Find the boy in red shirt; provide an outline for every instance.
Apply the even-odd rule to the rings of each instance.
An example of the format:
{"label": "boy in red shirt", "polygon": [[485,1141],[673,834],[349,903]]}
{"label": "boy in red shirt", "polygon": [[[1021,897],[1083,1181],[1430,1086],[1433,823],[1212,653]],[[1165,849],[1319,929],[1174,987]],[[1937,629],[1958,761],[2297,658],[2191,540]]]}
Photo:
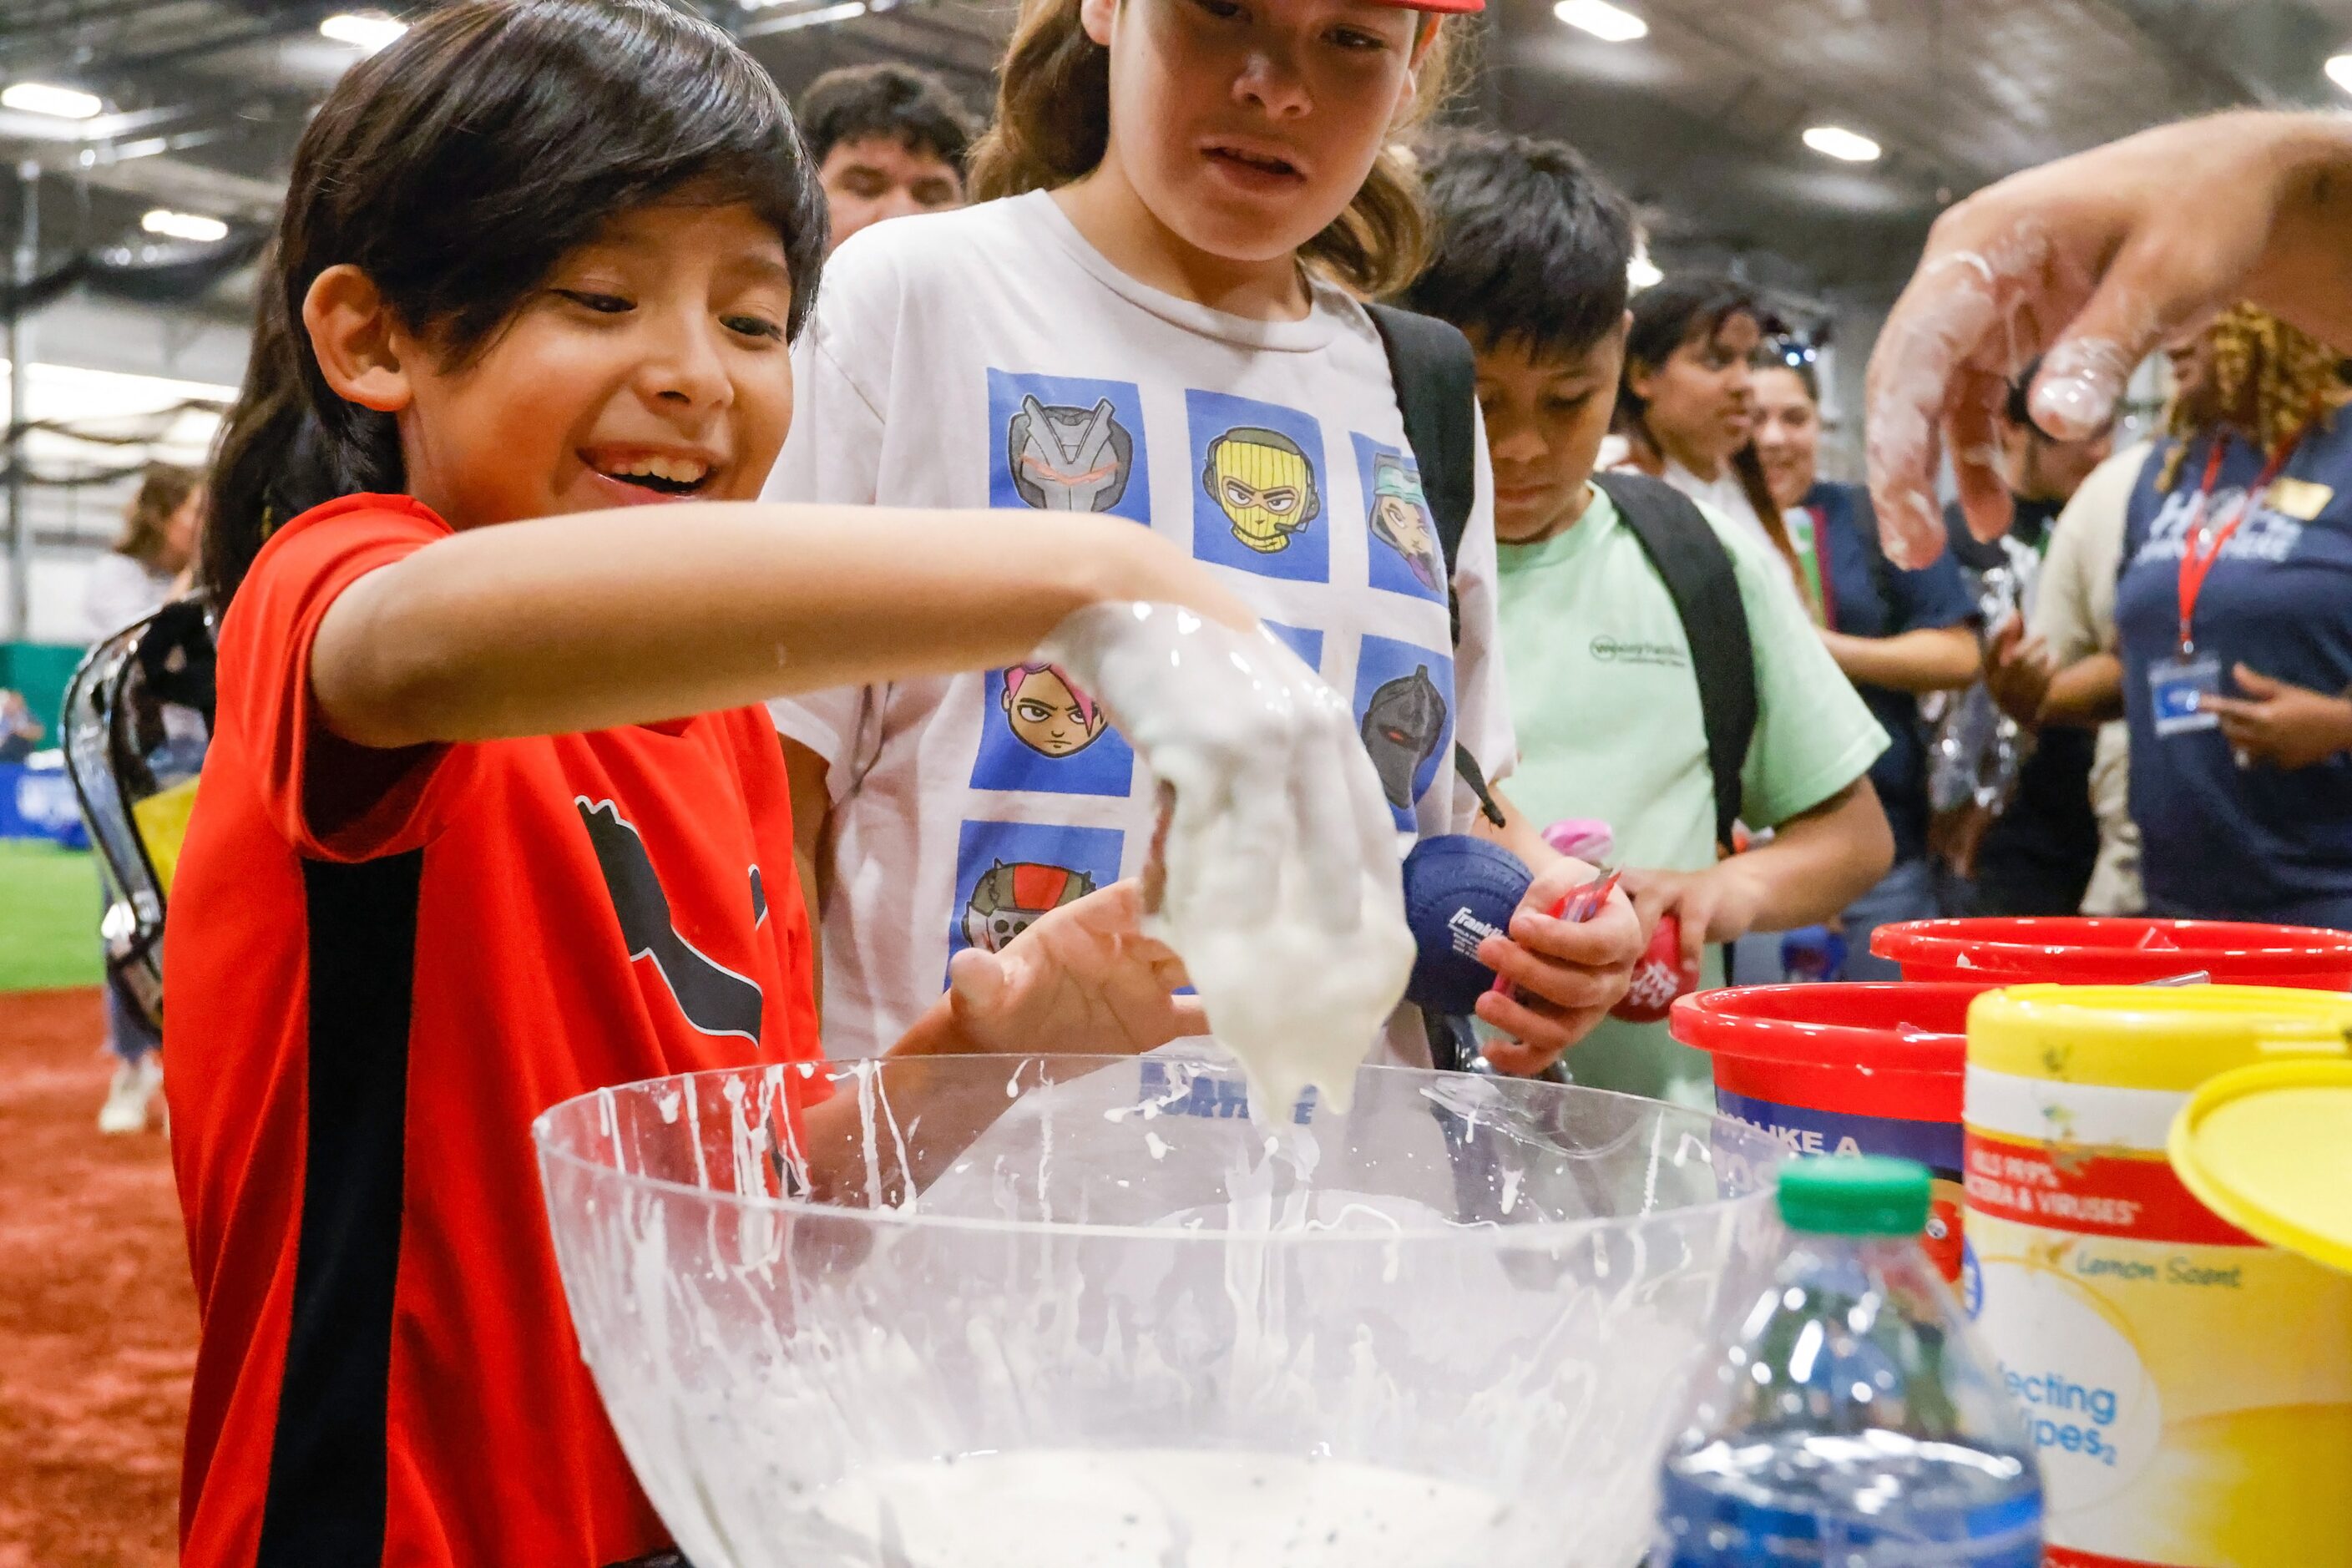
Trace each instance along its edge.
{"label": "boy in red shirt", "polygon": [[[824,244],[820,198],[774,85],[717,29],[649,0],[494,0],[438,10],[342,80],[305,133],[261,300],[252,369],[216,459],[205,583],[221,609],[218,723],[173,894],[168,938],[173,1150],[203,1317],[182,1504],[184,1564],[601,1568],[662,1550],[667,1541],[606,1425],[566,1318],[528,1138],[536,1113],[586,1089],[660,1075],[820,1054],[785,772],[760,698],[788,691],[1018,662],[1089,606],[1151,598],[1198,612],[1094,616],[1118,636],[1223,639],[1276,726],[1323,723],[1308,674],[1196,565],[1143,529],[1073,514],[884,513],[751,506],[791,418],[790,342],[814,288]],[[898,1053],[1142,1048],[1203,1028],[1173,954],[1139,931],[1139,894],[1125,882],[1054,910],[1003,952],[959,954],[950,992],[896,1047]],[[1291,747],[1297,799],[1349,799],[1332,768],[1368,768],[1333,698],[1335,745]],[[824,1153],[845,1104],[798,1106],[824,1186]],[[1185,715],[1133,692],[1122,718],[1164,735]],[[1347,814],[1301,831],[1362,842]],[[1122,694],[1073,669],[1118,714]]]}

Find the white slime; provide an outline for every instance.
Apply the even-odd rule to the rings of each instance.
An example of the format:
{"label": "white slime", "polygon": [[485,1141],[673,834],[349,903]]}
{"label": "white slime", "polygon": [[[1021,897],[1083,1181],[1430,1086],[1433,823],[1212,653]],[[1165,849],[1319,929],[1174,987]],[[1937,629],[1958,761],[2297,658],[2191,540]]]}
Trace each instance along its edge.
{"label": "white slime", "polygon": [[898,1464],[852,1476],[812,1499],[814,1510],[853,1541],[872,1545],[875,1562],[925,1568],[1286,1568],[1345,1563],[1350,1568],[1469,1568],[1508,1560],[1507,1547],[1530,1522],[1503,1497],[1437,1478],[1345,1461],[1225,1451],[1141,1450],[1034,1450]]}
{"label": "white slime", "polygon": [[1165,605],[1101,605],[1068,617],[1041,652],[1070,670],[1108,710],[1167,795],[1163,882],[1155,931],[1182,959],[1217,1038],[1250,1079],[1254,1112],[1264,1119],[1280,1114],[1310,1085],[1344,1110],[1359,1068],[1402,994],[1414,948],[1404,917],[1397,831],[1347,701],[1269,632],[1244,633]]}

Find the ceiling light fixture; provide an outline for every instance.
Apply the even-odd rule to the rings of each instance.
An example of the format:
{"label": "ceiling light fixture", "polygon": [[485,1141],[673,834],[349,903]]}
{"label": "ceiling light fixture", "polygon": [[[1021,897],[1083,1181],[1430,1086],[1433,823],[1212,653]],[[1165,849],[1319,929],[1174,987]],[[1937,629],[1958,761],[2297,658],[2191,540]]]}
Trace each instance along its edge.
{"label": "ceiling light fixture", "polygon": [[0,106],[29,113],[68,120],[83,121],[94,118],[103,110],[103,101],[96,96],[77,89],[33,81],[15,82],[0,91]]}
{"label": "ceiling light fixture", "polygon": [[1648,34],[1648,25],[1642,17],[1605,0],[1558,0],[1553,13],[1562,22],[1608,42],[1620,43],[1640,39]]}
{"label": "ceiling light fixture", "polygon": [[840,0],[840,3],[826,5],[754,24],[741,30],[743,37],[755,37],[791,31],[848,19],[866,15],[873,8],[866,0]]}
{"label": "ceiling light fixture", "polygon": [[319,32],[329,39],[354,47],[372,54],[389,45],[407,31],[407,24],[375,14],[336,14],[320,22]]}
{"label": "ceiling light fixture", "polygon": [[1833,125],[1821,125],[1809,128],[1802,132],[1802,141],[1807,147],[1823,155],[1843,162],[1859,163],[1874,162],[1882,156],[1883,149],[1877,142],[1843,127]]}
{"label": "ceiling light fixture", "polygon": [[2325,61],[2324,69],[2330,80],[2339,89],[2352,94],[2352,53],[2334,55]]}
{"label": "ceiling light fixture", "polygon": [[147,233],[198,243],[215,243],[226,238],[230,226],[216,217],[158,208],[146,212],[142,220],[142,228]]}

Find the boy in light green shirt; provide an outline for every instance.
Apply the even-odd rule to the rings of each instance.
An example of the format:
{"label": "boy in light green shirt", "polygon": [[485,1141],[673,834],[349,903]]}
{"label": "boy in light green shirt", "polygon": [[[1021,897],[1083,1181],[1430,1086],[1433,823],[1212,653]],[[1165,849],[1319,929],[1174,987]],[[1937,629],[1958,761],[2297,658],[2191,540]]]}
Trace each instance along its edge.
{"label": "boy in light green shirt", "polygon": [[[1612,413],[1624,350],[1633,222],[1625,202],[1564,145],[1475,133],[1446,139],[1423,163],[1436,218],[1437,257],[1402,302],[1460,326],[1478,354],[1478,393],[1494,469],[1503,650],[1520,755],[1513,798],[1535,822],[1592,816],[1610,822],[1646,935],[1669,910],[1680,920],[1686,955],[1704,956],[1706,984],[1723,983],[1715,946],[1748,934],[1827,921],[1877,881],[1892,860],[1892,838],[1866,773],[1888,740],[1827,652],[1801,605],[1757,541],[1716,512],[1700,509],[1730,555],[1754,654],[1758,720],[1742,770],[1738,817],[1772,841],[1743,855],[1717,859],[1713,783],[1689,642],[1673,599],[1636,535],[1590,478]],[[1711,1105],[1708,1058],[1671,1041],[1664,1026],[1610,1020],[1570,1053],[1566,1065],[1579,1083]]]}

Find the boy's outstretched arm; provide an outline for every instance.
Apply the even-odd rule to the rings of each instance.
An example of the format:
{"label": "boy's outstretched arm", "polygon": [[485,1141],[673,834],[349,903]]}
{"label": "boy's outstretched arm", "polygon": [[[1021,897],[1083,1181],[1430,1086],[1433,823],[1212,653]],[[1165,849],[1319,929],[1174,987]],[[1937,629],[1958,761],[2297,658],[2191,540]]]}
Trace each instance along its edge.
{"label": "boy's outstretched arm", "polygon": [[700,503],[497,524],[434,542],[354,582],[324,614],[312,650],[311,689],[331,731],[347,741],[375,749],[604,729],[737,707],[776,695],[984,668],[1024,658],[1071,613],[1104,601],[1147,600],[1180,605],[1239,627],[1255,620],[1205,569],[1147,530],[1091,516]]}

